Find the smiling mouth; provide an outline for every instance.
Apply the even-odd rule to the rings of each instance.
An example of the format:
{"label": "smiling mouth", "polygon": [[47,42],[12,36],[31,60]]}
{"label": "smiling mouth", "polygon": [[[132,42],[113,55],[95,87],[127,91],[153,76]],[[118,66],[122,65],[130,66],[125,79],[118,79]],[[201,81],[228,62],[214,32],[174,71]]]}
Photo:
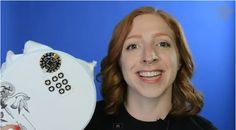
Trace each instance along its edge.
{"label": "smiling mouth", "polygon": [[163,72],[163,70],[156,70],[154,71],[139,71],[138,74],[140,77],[145,78],[153,78],[161,76]]}

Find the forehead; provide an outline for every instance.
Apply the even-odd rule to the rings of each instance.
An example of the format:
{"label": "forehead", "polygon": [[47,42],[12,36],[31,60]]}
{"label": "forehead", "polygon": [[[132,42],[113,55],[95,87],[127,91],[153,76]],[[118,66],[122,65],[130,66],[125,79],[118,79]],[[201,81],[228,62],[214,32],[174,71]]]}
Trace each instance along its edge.
{"label": "forehead", "polygon": [[156,14],[142,14],[144,15],[140,15],[134,18],[131,31],[130,32],[128,35],[129,36],[134,34],[145,33],[147,32],[152,33],[161,33],[166,34],[172,37],[173,39],[174,35],[174,34],[172,30],[164,20],[162,17]]}

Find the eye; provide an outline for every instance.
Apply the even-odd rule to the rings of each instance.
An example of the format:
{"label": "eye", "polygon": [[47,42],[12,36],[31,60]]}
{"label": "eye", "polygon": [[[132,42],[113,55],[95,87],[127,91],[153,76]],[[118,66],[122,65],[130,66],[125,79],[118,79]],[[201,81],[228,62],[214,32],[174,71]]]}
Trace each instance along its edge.
{"label": "eye", "polygon": [[138,48],[137,44],[133,43],[131,44],[129,44],[126,48],[126,50],[132,50]]}
{"label": "eye", "polygon": [[163,42],[159,42],[158,46],[164,48],[170,48],[171,47],[170,43],[169,43],[165,41],[161,41]]}

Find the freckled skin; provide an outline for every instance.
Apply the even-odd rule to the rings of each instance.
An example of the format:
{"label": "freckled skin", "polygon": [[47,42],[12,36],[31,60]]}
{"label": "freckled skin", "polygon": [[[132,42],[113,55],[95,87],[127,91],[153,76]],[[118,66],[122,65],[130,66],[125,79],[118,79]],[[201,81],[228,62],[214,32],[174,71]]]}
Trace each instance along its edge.
{"label": "freckled skin", "polygon": [[[134,99],[143,98],[157,98],[164,94],[171,96],[171,92],[172,84],[175,80],[178,68],[178,62],[179,64],[178,58],[179,56],[175,41],[174,40],[174,33],[160,16],[151,14],[145,14],[136,17],[133,22],[132,28],[125,41],[124,44],[120,60],[121,69],[123,74],[124,78],[128,85],[128,96],[132,96]],[[165,72],[158,76],[151,78],[147,78],[139,76],[137,72],[142,71],[155,71],[157,70],[162,70]],[[148,61],[152,59],[153,53],[157,54],[158,60],[154,62],[150,65],[143,62],[144,60]],[[162,44],[164,42],[168,42],[168,45]]]}

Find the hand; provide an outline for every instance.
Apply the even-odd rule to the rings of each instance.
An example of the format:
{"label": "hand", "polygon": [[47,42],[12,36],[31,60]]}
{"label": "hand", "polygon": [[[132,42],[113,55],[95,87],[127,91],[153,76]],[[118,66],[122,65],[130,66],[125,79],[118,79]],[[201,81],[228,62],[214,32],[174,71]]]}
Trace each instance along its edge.
{"label": "hand", "polygon": [[3,127],[2,126],[0,130],[21,130],[19,125],[7,125]]}

